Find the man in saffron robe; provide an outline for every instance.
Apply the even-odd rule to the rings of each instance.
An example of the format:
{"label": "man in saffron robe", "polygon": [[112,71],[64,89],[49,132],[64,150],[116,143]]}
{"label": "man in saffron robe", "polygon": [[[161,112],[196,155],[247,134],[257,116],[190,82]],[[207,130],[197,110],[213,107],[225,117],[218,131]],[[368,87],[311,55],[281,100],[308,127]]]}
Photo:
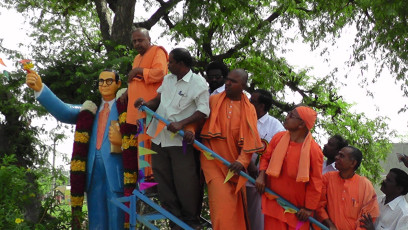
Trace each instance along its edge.
{"label": "man in saffron robe", "polygon": [[224,92],[210,97],[210,107],[211,111],[210,116],[205,123],[202,130],[201,135],[204,144],[232,164],[228,168],[217,160],[209,160],[201,153],[201,165],[208,188],[209,203],[212,226],[214,230],[230,230],[249,229],[248,218],[246,214],[246,202],[245,185],[246,179],[237,175],[232,177],[228,182],[224,183],[229,170],[238,173],[246,168],[251,160],[252,154],[262,149],[262,146],[257,129],[257,118],[255,110],[243,92],[247,82],[248,76],[245,70],[241,69],[237,69],[230,72],[226,79]]}
{"label": "man in saffron robe", "polygon": [[360,150],[352,146],[348,146],[341,149],[336,157],[335,165],[338,171],[329,172],[323,175],[323,186],[320,204],[317,210],[317,216],[320,221],[332,230],[335,229],[347,230],[366,229],[360,226],[360,219],[362,219],[364,214],[370,215],[374,221],[379,215],[379,210],[376,193],[370,181],[366,178],[355,173],[361,162],[362,158],[362,154]]}
{"label": "man in saffron robe", "polygon": [[264,229],[293,229],[301,225],[300,229],[304,230],[309,229],[309,222],[303,223],[299,221],[306,221],[308,217],[312,215],[313,211],[317,209],[321,195],[322,183],[322,173],[323,155],[320,148],[311,135],[310,131],[314,125],[317,114],[313,109],[305,106],[300,106],[289,112],[284,122],[284,127],[288,130],[276,134],[272,139],[266,152],[261,156],[260,165],[260,172],[256,182],[256,186],[259,192],[263,193],[266,186],[300,209],[296,214],[285,211],[274,198],[266,194],[262,195],[262,208],[264,215]]}
{"label": "man in saffron robe", "polygon": [[[262,89],[256,89],[251,95],[250,102],[254,105],[257,115],[258,120],[257,123],[257,129],[264,147],[263,151],[257,154],[253,154],[251,162],[248,167],[248,172],[251,177],[256,178],[259,172],[259,159],[261,154],[266,151],[268,144],[274,135],[277,133],[285,130],[281,122],[267,112],[271,109],[272,103],[272,95],[269,91]],[[247,182],[246,186],[248,209],[248,213],[250,218],[251,230],[264,229],[264,219],[261,206],[262,202],[262,196],[257,190],[253,183]]]}
{"label": "man in saffron robe", "polygon": [[[146,102],[156,97],[158,89],[162,83],[164,77],[168,71],[167,62],[168,64],[168,55],[165,49],[161,46],[152,45],[150,36],[149,35],[149,31],[143,28],[136,28],[132,34],[132,44],[139,54],[135,58],[133,62],[132,69],[128,75],[128,105],[126,122],[135,125],[136,123],[137,109],[133,106],[137,98],[143,98]],[[152,175],[152,167],[145,167],[145,177],[148,181]],[[151,148],[151,143],[150,139],[143,142],[145,148]],[[144,160],[151,164],[151,155],[145,155]]]}

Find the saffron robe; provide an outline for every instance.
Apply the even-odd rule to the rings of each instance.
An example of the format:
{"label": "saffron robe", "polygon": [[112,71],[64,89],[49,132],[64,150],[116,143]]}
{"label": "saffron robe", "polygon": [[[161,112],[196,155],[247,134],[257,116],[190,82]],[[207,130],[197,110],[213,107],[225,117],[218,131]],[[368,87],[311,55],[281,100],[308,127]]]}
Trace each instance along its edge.
{"label": "saffron robe", "polygon": [[128,102],[127,117],[126,119],[127,123],[136,124],[135,118],[137,114],[137,110],[134,106],[134,102],[139,98],[143,98],[146,102],[152,99],[157,96],[157,90],[162,83],[164,77],[168,71],[167,65],[168,61],[168,55],[166,51],[163,47],[159,46],[151,46],[144,55],[138,54],[135,58],[133,62],[132,68],[138,68],[136,67],[144,68],[143,73],[142,79],[137,78],[133,78],[128,87]]}
{"label": "saffron robe", "polygon": [[355,174],[351,179],[341,179],[339,172],[329,172],[323,175],[323,186],[320,204],[317,210],[317,216],[320,221],[322,221],[328,218],[336,225],[337,229],[347,230],[365,229],[360,227],[360,223],[359,221],[364,213],[369,213],[375,223],[375,219],[379,216],[379,210],[376,193],[370,181],[366,178]]}
{"label": "saffron robe", "polygon": [[[282,165],[280,175],[276,178],[267,175],[266,186],[300,209],[303,207],[312,210],[316,210],[318,207],[321,195],[322,183],[322,174],[323,154],[318,144],[312,139],[310,149],[309,182],[296,182],[298,172],[300,155],[302,146],[303,143],[298,143],[290,141],[285,158]],[[290,228],[296,228],[298,220],[295,214],[287,212],[277,203],[276,199],[271,199],[265,192],[262,197],[262,208],[264,215],[277,219],[278,221],[286,223]],[[260,170],[265,170],[267,169],[274,150],[281,138],[285,133],[285,131],[276,134],[271,141],[266,152],[261,156],[260,163]],[[305,222],[300,229],[309,229],[309,222]],[[267,226],[268,222],[265,222],[265,229],[274,229],[273,226]]]}
{"label": "saffron robe", "polygon": [[[257,122],[256,112],[246,96],[242,94],[241,101],[233,101],[227,98],[225,92],[210,97],[210,105],[211,113],[209,118],[204,125],[201,135],[204,144],[226,160],[230,162],[238,161],[246,168],[250,162],[253,153],[262,149],[262,145],[256,128]],[[208,187],[209,201],[211,220],[213,229],[218,230],[234,230],[247,229],[248,223],[246,212],[245,178],[234,175],[227,183],[223,183],[228,172],[228,168],[218,160],[209,160],[201,153],[201,165]]]}
{"label": "saffron robe", "polygon": [[[157,90],[162,83],[164,77],[168,71],[167,62],[168,64],[168,55],[166,51],[163,47],[153,45],[148,49],[144,55],[138,54],[135,58],[133,62],[132,68],[136,68],[138,67],[143,68],[143,74],[142,79],[137,78],[133,78],[131,82],[128,85],[128,106],[127,111],[126,122],[132,124],[136,125],[137,110],[134,106],[134,102],[139,98],[143,98],[146,102],[152,99],[157,96]],[[152,167],[146,167],[144,171],[147,181],[152,175]],[[144,147],[150,149],[151,147],[151,140],[144,140]],[[145,155],[144,160],[148,162],[151,166],[151,155]],[[145,128],[144,132],[145,134],[146,130]]]}

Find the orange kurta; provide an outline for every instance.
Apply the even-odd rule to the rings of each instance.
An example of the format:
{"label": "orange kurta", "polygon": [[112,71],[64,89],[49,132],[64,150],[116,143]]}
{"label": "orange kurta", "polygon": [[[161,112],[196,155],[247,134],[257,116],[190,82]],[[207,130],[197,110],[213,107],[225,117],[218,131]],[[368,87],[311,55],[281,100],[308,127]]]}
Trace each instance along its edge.
{"label": "orange kurta", "polygon": [[[233,101],[225,97],[225,92],[210,97],[210,108],[212,113],[204,126],[202,131],[203,143],[226,160],[230,162],[238,161],[246,168],[250,162],[253,153],[262,146],[256,127],[256,113],[254,107],[250,104],[247,98],[244,94],[241,101]],[[237,190],[238,176],[234,176],[224,185],[224,181],[229,169],[218,160],[209,160],[201,153],[201,164],[208,187],[210,211],[211,219],[213,228],[217,230],[232,230],[247,229],[246,213],[245,202],[246,204],[245,185]],[[254,137],[252,147],[248,147],[254,151],[245,151],[244,148],[250,146],[244,144],[245,140],[241,137]],[[211,130],[210,125],[213,121],[212,119],[219,119],[216,126],[217,133],[215,138],[212,135],[214,130]],[[243,128],[243,122],[254,126],[253,132],[247,131],[252,128]],[[247,135],[242,135],[242,129],[245,129]]]}
{"label": "orange kurta", "polygon": [[379,215],[379,209],[375,191],[370,181],[366,178],[355,174],[351,179],[342,179],[337,171],[335,172],[330,172],[323,175],[323,186],[321,200],[317,213],[318,219],[322,221],[328,218],[336,225],[337,229],[348,230],[365,229],[359,227],[360,225],[359,221],[364,213],[369,213],[373,219],[373,223]]}
{"label": "orange kurta", "polygon": [[[279,177],[275,178],[267,175],[266,186],[299,208],[303,207],[312,210],[316,210],[320,201],[322,185],[322,174],[323,154],[318,144],[313,139],[310,148],[310,157],[309,180],[308,182],[296,182],[299,165],[299,161],[302,145],[304,143],[298,143],[290,141],[285,158],[283,162]],[[297,218],[294,214],[287,212],[285,213],[283,208],[274,200],[267,198],[265,194],[262,197],[262,208],[265,215],[276,219],[287,224],[290,228],[295,228],[298,222]],[[260,170],[266,170],[274,150],[281,138],[286,132],[279,132],[272,139],[265,154],[261,155],[260,166]],[[309,224],[308,222],[302,225],[301,229],[309,229]],[[265,226],[265,229],[273,229],[273,226]]]}
{"label": "orange kurta", "polygon": [[[134,106],[134,102],[139,98],[143,98],[146,102],[152,99],[157,95],[157,90],[162,83],[164,77],[168,71],[167,65],[168,61],[168,55],[166,51],[163,47],[159,46],[151,46],[144,55],[138,54],[135,58],[133,62],[132,68],[136,68],[138,67],[143,68],[143,79],[133,78],[128,87],[128,106],[127,111],[126,122],[132,124],[136,124],[136,118],[137,110]],[[145,171],[145,178],[148,180],[153,175],[151,167],[146,167],[144,171]],[[151,149],[151,141],[147,139],[144,143],[144,147]],[[147,155],[143,157],[151,166],[151,155]]]}
{"label": "orange kurta", "polygon": [[133,62],[132,68],[138,68],[136,67],[144,68],[143,73],[143,79],[133,78],[128,87],[128,100],[127,119],[127,123],[136,124],[135,118],[138,110],[134,107],[134,103],[138,98],[142,98],[146,101],[153,99],[157,94],[157,90],[161,84],[165,75],[167,74],[168,70],[167,66],[168,60],[168,55],[166,51],[163,47],[159,46],[151,46],[146,52],[143,56],[139,54],[136,56]]}

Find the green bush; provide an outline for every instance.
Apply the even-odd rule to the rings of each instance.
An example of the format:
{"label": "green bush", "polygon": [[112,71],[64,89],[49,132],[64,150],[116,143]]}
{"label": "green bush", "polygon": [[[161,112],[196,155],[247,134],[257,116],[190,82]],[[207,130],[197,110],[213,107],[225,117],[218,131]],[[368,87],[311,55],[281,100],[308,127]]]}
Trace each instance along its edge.
{"label": "green bush", "polygon": [[[58,203],[56,197],[52,196],[52,171],[45,168],[34,169],[34,170],[18,166],[14,155],[9,156],[5,156],[0,163],[0,229],[34,229],[38,230],[59,229],[70,229],[71,209],[69,205],[64,203]],[[33,210],[40,213],[34,221],[26,218]],[[67,180],[60,172],[57,172],[57,181],[60,184]],[[27,178],[34,178],[34,182],[29,179]]]}

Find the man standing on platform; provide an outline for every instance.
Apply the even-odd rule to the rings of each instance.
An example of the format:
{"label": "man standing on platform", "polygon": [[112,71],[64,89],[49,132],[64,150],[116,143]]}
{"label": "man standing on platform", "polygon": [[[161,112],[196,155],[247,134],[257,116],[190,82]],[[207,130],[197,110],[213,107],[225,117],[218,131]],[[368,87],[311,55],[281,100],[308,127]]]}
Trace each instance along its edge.
{"label": "man standing on platform", "polygon": [[[257,128],[262,142],[264,146],[264,151],[253,155],[251,162],[248,167],[248,172],[251,177],[257,178],[259,172],[258,168],[259,156],[264,152],[265,152],[268,145],[273,136],[277,133],[285,130],[283,126],[280,121],[273,117],[268,114],[268,112],[271,108],[272,104],[272,97],[271,93],[263,89],[256,89],[251,95],[250,102],[254,105],[256,112],[258,121],[257,122]],[[261,195],[257,191],[255,185],[247,181],[246,187],[247,191],[247,195],[248,211],[251,229],[264,229],[264,218],[262,213],[261,204]]]}
{"label": "man standing on platform", "polygon": [[208,187],[208,192],[211,220],[213,229],[217,230],[232,229],[236,230],[243,229],[249,229],[246,202],[245,185],[246,179],[239,176],[234,176],[225,183],[224,182],[229,170],[237,174],[241,171],[246,169],[252,158],[252,154],[263,149],[256,127],[257,118],[255,109],[246,96],[243,91],[246,86],[248,75],[244,69],[234,69],[228,75],[225,84],[225,91],[219,94],[210,97],[210,103],[211,113],[204,125],[201,134],[204,144],[232,164],[228,168],[217,160],[209,160],[201,153],[201,165]]}
{"label": "man standing on platform", "polygon": [[206,68],[206,77],[205,75],[206,80],[209,85],[210,95],[214,95],[223,92],[225,89],[225,80],[229,72],[229,70],[227,66],[223,63],[221,62],[216,61],[209,63],[207,67]]}
{"label": "man standing on platform", "polygon": [[[193,146],[191,144],[194,140],[194,130],[191,125],[202,120],[209,115],[209,96],[208,87],[204,78],[192,72],[193,59],[187,49],[181,48],[176,48],[170,52],[168,67],[171,73],[165,76],[163,83],[157,90],[157,96],[146,103],[142,98],[137,99],[134,106],[138,108],[143,104],[171,122],[169,125],[156,135],[160,123],[154,118],[146,133],[153,137],[152,142],[152,151],[158,152],[152,156],[152,164],[155,180],[158,184],[159,199],[163,207],[182,220],[194,228],[199,228],[199,217],[201,205],[199,175],[198,164],[195,158]],[[183,129],[185,130],[184,140],[178,135],[174,136],[176,132]],[[171,224],[173,229],[179,229]]]}
{"label": "man standing on platform", "polygon": [[323,175],[323,186],[319,208],[317,210],[317,217],[324,224],[331,229],[351,230],[364,228],[360,227],[360,219],[363,219],[363,214],[370,215],[374,220],[380,215],[375,191],[370,181],[366,178],[355,173],[359,166],[362,160],[362,154],[360,150],[352,146],[348,146],[341,149],[336,157],[336,167],[338,171],[329,172]]}
{"label": "man standing on platform", "polygon": [[380,215],[377,219],[374,225],[372,217],[369,214],[365,215],[363,213],[363,218],[364,219],[360,220],[362,226],[369,230],[404,230],[408,228],[408,204],[404,196],[408,193],[408,174],[402,170],[397,168],[392,168],[389,172],[386,177],[381,184],[381,191],[385,194],[378,197],[379,208],[380,210]]}
{"label": "man standing on platform", "polygon": [[335,158],[338,154],[340,150],[348,145],[348,142],[341,136],[337,134],[333,136],[332,136],[324,146],[323,151],[324,156],[327,158],[324,162],[323,165],[323,171],[322,173],[324,174],[331,171],[337,171],[337,170],[335,166]]}
{"label": "man standing on platform", "polygon": [[[306,221],[318,207],[321,195],[322,183],[322,173],[323,155],[319,145],[314,140],[310,132],[315,123],[317,113],[311,108],[304,106],[299,106],[289,112],[285,119],[284,126],[288,131],[278,133],[274,136],[269,144],[267,151],[261,156],[260,165],[260,172],[256,182],[256,186],[259,192],[264,193],[265,187],[266,186],[300,209],[297,213],[287,212],[284,207],[279,204],[277,200],[267,194],[262,195],[262,210],[264,214],[264,223],[265,229],[294,229],[299,227],[299,221]],[[300,230],[309,230],[309,221],[301,224]]]}
{"label": "man standing on platform", "polygon": [[[138,52],[138,53],[133,62],[132,69],[128,74],[128,90],[124,97],[128,96],[128,104],[126,122],[130,124],[136,125],[136,118],[137,110],[134,106],[135,100],[142,97],[145,101],[149,101],[157,96],[157,90],[162,83],[164,77],[168,71],[167,65],[168,61],[168,55],[165,49],[161,46],[152,45],[148,30],[143,28],[136,28],[132,34],[132,42],[133,46]],[[145,179],[149,181],[152,179],[152,171],[151,167],[145,167]],[[151,148],[151,143],[150,139],[143,142],[145,148]],[[145,155],[144,160],[151,164],[151,155]]]}

